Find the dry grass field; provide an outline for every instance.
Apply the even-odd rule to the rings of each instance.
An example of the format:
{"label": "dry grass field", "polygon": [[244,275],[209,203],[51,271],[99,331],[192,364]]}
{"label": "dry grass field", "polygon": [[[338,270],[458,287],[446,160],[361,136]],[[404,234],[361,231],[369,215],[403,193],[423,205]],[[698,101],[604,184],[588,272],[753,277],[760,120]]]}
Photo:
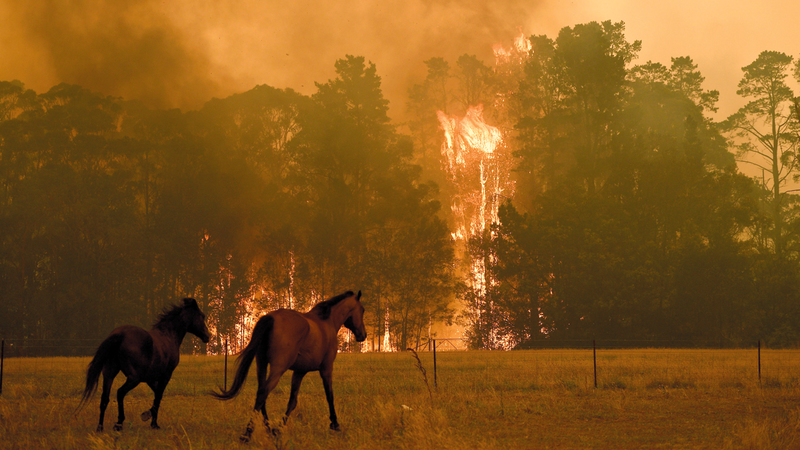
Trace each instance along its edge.
{"label": "dry grass field", "polygon": [[[123,432],[110,431],[117,417],[114,395],[106,416],[106,433],[95,433],[100,393],[95,395],[88,406],[75,415],[89,358],[6,358],[3,391],[0,397],[0,448],[40,449],[195,449],[218,448],[316,449],[697,449],[800,449],[800,351],[770,350],[762,351],[762,382],[758,381],[756,350],[685,350],[643,349],[639,350],[598,350],[598,388],[594,387],[591,350],[542,350],[511,352],[438,352],[437,389],[434,385],[432,354],[419,354],[430,386],[430,393],[412,353],[376,354],[339,354],[334,374],[337,411],[343,431],[338,433],[328,430],[327,407],[319,377],[311,373],[304,381],[296,412],[277,436],[268,435],[264,428],[257,429],[250,444],[239,444],[238,438],[250,417],[256,382],[253,369],[241,396],[229,402],[218,401],[205,394],[223,380],[223,357],[184,357],[166,391],[159,416],[160,430],[152,430],[138,417],[152,402],[152,392],[142,384],[126,397],[126,420]],[[285,376],[267,403],[272,419],[280,418],[287,402],[290,376]],[[122,377],[117,377],[115,388],[123,383]]]}

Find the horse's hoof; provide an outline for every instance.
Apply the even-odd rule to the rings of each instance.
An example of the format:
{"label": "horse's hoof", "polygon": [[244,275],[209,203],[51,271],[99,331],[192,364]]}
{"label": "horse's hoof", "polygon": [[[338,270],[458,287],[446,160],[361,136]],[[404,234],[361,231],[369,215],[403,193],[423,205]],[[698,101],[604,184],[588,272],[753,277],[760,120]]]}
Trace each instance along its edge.
{"label": "horse's hoof", "polygon": [[118,423],[113,426],[114,431],[122,431],[123,427],[123,424],[121,423]]}
{"label": "horse's hoof", "polygon": [[161,429],[159,425],[155,423],[151,423],[151,428],[156,430],[160,430]]}
{"label": "horse's hoof", "polygon": [[150,420],[152,416],[152,414],[150,410],[147,410],[141,414],[141,420],[144,421]]}
{"label": "horse's hoof", "polygon": [[333,423],[330,425],[330,429],[334,431],[340,432],[341,430],[341,429],[338,423]]}
{"label": "horse's hoof", "polygon": [[250,436],[246,434],[244,434],[239,437],[240,442],[244,444],[244,443],[248,443],[250,440]]}
{"label": "horse's hoof", "polygon": [[98,425],[98,428],[97,426],[96,432],[103,432],[104,430],[104,429],[103,425]]}

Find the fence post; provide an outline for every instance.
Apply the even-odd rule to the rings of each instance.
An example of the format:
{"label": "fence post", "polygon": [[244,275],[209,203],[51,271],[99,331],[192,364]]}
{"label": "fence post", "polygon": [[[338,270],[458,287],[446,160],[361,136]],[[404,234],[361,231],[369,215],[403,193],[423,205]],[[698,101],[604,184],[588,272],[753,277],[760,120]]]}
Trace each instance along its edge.
{"label": "fence post", "polygon": [[596,340],[593,339],[593,355],[594,375],[594,387],[597,388],[597,372],[596,351]]}
{"label": "fence post", "polygon": [[435,388],[439,389],[438,388],[437,370],[436,357],[436,341],[437,340],[433,339],[433,358],[434,376],[434,380]]}
{"label": "fence post", "polygon": [[3,338],[1,345],[0,343],[0,395],[2,394],[3,378],[4,355],[4,344],[5,342]]}
{"label": "fence post", "polygon": [[758,375],[759,385],[761,385],[761,342],[759,338],[758,343]]}
{"label": "fence post", "polygon": [[224,360],[224,390],[228,391],[227,390],[227,370],[228,348],[228,340],[226,337],[225,341]]}

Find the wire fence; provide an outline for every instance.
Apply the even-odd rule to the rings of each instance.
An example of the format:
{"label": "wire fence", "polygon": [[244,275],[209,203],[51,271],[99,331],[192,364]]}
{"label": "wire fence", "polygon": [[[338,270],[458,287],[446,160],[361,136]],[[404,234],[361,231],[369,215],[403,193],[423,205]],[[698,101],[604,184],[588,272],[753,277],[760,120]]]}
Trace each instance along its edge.
{"label": "wire fence", "polygon": [[[720,339],[716,340],[701,340],[679,339],[662,340],[648,339],[541,339],[543,340],[528,341],[513,348],[513,350],[560,349],[591,349],[595,347],[605,349],[745,349],[763,346],[763,342],[759,341],[733,343],[729,341]],[[416,351],[433,351],[434,342],[437,351],[470,351],[468,338],[446,337],[424,340],[412,347]],[[509,350],[498,348],[497,350]]]}
{"label": "wire fence", "polygon": [[[539,342],[536,348],[518,353],[510,358],[517,367],[540,364],[571,364],[578,368],[569,373],[582,373],[589,387],[601,388],[616,383],[613,379],[627,376],[625,372],[651,370],[666,360],[672,360],[677,368],[688,373],[698,373],[713,366],[717,372],[729,373],[732,383],[738,383],[735,379],[766,386],[776,385],[800,387],[800,350],[766,349],[759,340],[749,346],[736,349],[719,348],[707,342],[673,348],[675,341],[572,340]],[[100,343],[89,339],[57,340],[26,340],[22,342],[9,339],[0,341],[0,395],[2,394],[4,371],[21,365],[38,374],[51,374],[56,378],[69,366],[79,365],[78,371],[85,370],[84,365],[89,361],[72,356],[90,357]],[[461,338],[431,339],[415,349],[432,371],[434,386],[440,385],[443,377],[452,381],[458,372],[453,361],[475,364],[487,358],[476,352],[474,359],[470,353],[461,351],[465,343]],[[199,359],[218,385],[227,386],[233,371],[235,354],[226,350],[223,354]],[[500,355],[505,352],[484,352],[483,355]],[[25,359],[17,364],[15,358]],[[376,356],[378,352],[364,352]],[[17,377],[25,375],[17,372]]]}

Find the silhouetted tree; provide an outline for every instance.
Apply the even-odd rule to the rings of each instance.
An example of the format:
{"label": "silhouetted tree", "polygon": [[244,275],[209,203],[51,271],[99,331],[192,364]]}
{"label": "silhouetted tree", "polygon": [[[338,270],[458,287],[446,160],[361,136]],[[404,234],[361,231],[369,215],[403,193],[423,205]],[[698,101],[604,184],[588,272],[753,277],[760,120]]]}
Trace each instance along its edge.
{"label": "silhouetted tree", "polygon": [[762,170],[761,187],[770,193],[768,203],[772,224],[769,234],[772,251],[779,257],[783,256],[789,238],[795,238],[787,235],[787,209],[796,199],[784,192],[786,184],[797,171],[798,124],[793,118],[792,100],[795,96],[785,81],[793,58],[782,53],[766,50],[751,64],[743,68],[744,75],[739,84],[738,94],[751,100],[727,119],[724,126],[731,132],[742,162],[752,165]]}

